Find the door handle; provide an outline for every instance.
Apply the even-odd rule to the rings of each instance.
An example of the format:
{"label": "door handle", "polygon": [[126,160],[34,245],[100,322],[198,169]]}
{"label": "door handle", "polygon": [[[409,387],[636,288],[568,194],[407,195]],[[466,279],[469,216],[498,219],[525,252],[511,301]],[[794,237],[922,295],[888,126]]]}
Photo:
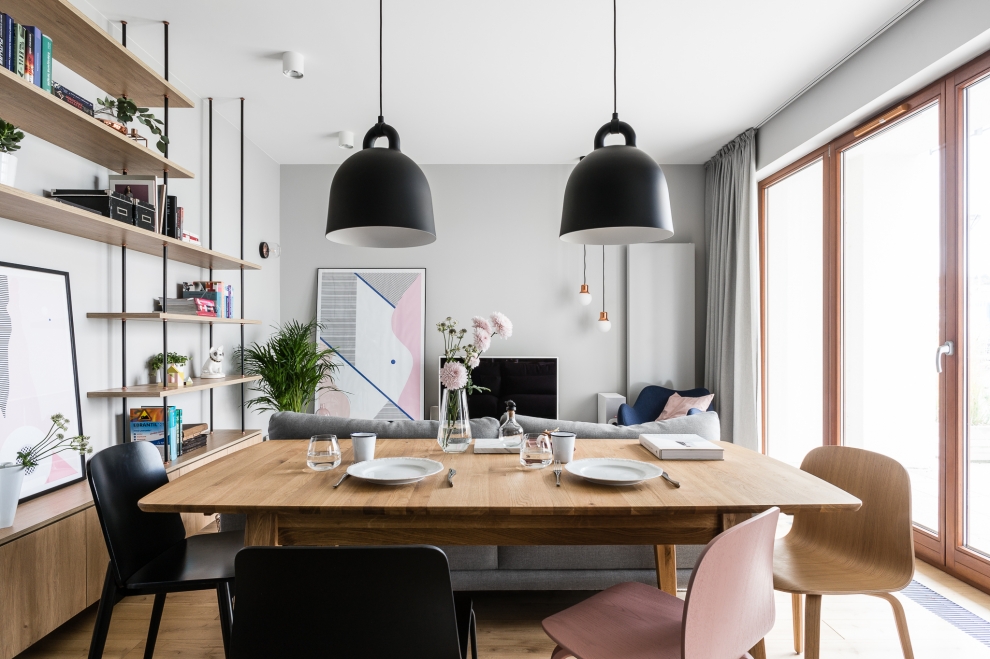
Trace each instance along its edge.
{"label": "door handle", "polygon": [[936,353],[936,369],[937,373],[943,373],[943,356],[948,355],[950,356],[954,354],[954,343],[951,341],[947,341],[939,346]]}

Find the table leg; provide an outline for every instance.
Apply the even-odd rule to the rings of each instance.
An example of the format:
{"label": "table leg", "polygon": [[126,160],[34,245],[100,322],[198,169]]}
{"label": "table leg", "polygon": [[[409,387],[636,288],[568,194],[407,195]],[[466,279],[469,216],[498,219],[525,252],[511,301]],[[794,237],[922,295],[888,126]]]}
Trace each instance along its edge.
{"label": "table leg", "polygon": [[749,652],[753,659],[767,659],[766,651],[765,646],[765,642],[762,638]]}
{"label": "table leg", "polygon": [[673,545],[657,545],[655,548],[655,554],[658,588],[676,597],[677,589],[676,560],[676,547]]}
{"label": "table leg", "polygon": [[273,513],[247,514],[244,542],[245,546],[273,546],[277,545],[277,516]]}

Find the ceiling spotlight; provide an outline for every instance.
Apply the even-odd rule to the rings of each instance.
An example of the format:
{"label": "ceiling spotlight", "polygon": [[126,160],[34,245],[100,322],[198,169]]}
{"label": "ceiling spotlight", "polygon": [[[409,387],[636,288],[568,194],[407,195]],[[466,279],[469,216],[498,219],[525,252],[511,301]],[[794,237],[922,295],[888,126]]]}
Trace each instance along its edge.
{"label": "ceiling spotlight", "polygon": [[302,79],[304,76],[304,58],[302,54],[295,52],[284,52],[282,56],[282,71],[285,76],[294,79]]}
{"label": "ceiling spotlight", "polygon": [[354,145],[354,133],[351,131],[339,131],[337,134],[339,148],[349,150],[353,149]]}

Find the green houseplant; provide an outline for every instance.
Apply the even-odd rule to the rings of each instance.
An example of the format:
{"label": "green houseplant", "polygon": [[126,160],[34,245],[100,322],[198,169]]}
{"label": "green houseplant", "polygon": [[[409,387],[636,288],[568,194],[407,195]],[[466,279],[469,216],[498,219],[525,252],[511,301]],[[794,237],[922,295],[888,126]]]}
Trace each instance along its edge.
{"label": "green houseplant", "polygon": [[133,101],[124,97],[113,99],[109,97],[97,99],[102,108],[98,113],[114,117],[125,126],[136,118],[141,123],[145,125],[154,135],[158,136],[157,149],[164,154],[170,139],[163,133],[163,122],[150,113],[149,108],[137,107]]}
{"label": "green houseplant", "polygon": [[[147,365],[150,373],[155,379],[156,383],[161,383],[162,372],[162,368],[164,364],[163,353],[159,353],[149,358]],[[182,368],[188,362],[190,358],[170,351],[168,354],[169,364],[174,364]]]}
{"label": "green houseplant", "polygon": [[314,320],[306,324],[293,320],[274,326],[275,331],[264,344],[253,343],[245,349],[238,348],[234,354],[234,364],[243,360],[245,374],[258,375],[262,378],[253,389],[262,395],[247,401],[247,406],[263,411],[282,411],[305,412],[320,391],[328,389],[336,390],[333,379],[340,366],[332,359],[336,350],[321,348],[314,338],[319,324]]}
{"label": "green houseplant", "polygon": [[20,141],[24,138],[24,133],[20,131],[13,125],[0,118],[0,184],[13,186],[16,174],[17,158],[12,153],[20,149]]}

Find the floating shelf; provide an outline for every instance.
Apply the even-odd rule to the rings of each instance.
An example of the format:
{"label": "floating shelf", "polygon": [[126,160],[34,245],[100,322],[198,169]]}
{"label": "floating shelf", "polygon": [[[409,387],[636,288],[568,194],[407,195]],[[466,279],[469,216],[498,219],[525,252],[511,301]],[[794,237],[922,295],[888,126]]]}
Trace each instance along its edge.
{"label": "floating shelf", "polygon": [[20,129],[95,163],[116,172],[126,171],[130,174],[161,175],[165,169],[171,178],[194,178],[192,172],[167,159],[154,148],[146,147],[18,76],[0,66],[0,116]]}
{"label": "floating shelf", "polygon": [[243,430],[216,430],[209,434],[205,446],[183,454],[176,458],[166,465],[166,472],[173,472],[217,452],[260,435],[262,430],[254,429]]}
{"label": "floating shelf", "polygon": [[189,243],[184,242],[49,199],[11,187],[0,185],[0,217],[104,243],[118,246],[126,244],[128,249],[161,257],[163,244],[169,244],[169,260],[216,270],[261,270],[258,265]]}
{"label": "floating shelf", "polygon": [[88,392],[87,397],[92,398],[164,398],[198,391],[202,391],[219,387],[229,386],[261,380],[261,376],[252,376],[248,375],[242,376],[238,374],[219,379],[209,379],[193,378],[193,384],[180,387],[167,387],[157,384],[136,385],[125,388],[115,388]]}
{"label": "floating shelf", "polygon": [[194,102],[177,89],[70,3],[63,0],[4,0],[3,10],[21,24],[36,26],[53,39],[54,58],[101,89],[117,97],[125,95],[139,106],[162,108],[164,94],[169,95],[169,105],[173,108],[190,108],[195,106]]}
{"label": "floating shelf", "polygon": [[139,312],[113,313],[91,312],[87,314],[87,318],[98,319],[140,321],[164,321],[184,323],[207,324],[252,325],[261,324],[260,320],[198,316],[186,314],[159,312]]}

